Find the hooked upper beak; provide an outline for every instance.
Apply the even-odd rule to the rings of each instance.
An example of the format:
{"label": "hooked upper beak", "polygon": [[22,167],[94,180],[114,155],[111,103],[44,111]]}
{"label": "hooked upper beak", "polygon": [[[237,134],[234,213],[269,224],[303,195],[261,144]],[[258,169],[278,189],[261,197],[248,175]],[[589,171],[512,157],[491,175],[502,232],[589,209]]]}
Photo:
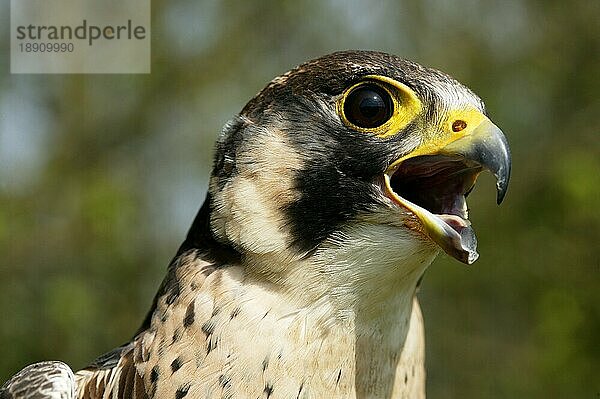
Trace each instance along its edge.
{"label": "hooked upper beak", "polygon": [[496,179],[497,195],[497,205],[501,204],[507,192],[510,177],[511,167],[511,156],[507,140],[502,131],[494,124],[490,120],[486,118],[474,129],[471,134],[466,135],[452,142],[441,149],[439,153],[443,155],[461,157],[467,160],[475,162],[491,172],[492,172]]}
{"label": "hooked upper beak", "polygon": [[481,170],[487,169],[496,177],[497,203],[501,204],[506,194],[510,177],[511,161],[510,152],[506,138],[500,129],[482,114],[477,113],[477,124],[439,143],[426,143],[411,153],[401,158],[392,164],[384,176],[388,196],[418,217],[427,235],[447,253],[464,263],[471,264],[479,257],[476,251],[477,240],[468,218],[465,197],[469,194]]}

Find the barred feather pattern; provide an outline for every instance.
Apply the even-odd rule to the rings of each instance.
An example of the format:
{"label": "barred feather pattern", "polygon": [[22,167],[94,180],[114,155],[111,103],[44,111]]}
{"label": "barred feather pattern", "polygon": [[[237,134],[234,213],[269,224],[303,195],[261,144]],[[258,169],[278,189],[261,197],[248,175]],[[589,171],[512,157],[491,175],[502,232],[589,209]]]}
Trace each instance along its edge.
{"label": "barred feather pattern", "polygon": [[15,375],[0,388],[0,399],[72,399],[76,398],[76,387],[74,374],[69,366],[59,361],[45,361],[29,365]]}

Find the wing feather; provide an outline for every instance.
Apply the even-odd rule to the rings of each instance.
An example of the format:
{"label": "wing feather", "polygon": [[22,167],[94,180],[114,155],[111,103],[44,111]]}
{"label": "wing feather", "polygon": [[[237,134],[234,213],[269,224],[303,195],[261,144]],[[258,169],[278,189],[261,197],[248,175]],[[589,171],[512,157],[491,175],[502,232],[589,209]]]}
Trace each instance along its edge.
{"label": "wing feather", "polygon": [[78,398],[85,399],[119,399],[132,398],[147,399],[146,391],[143,385],[143,381],[136,368],[134,360],[134,349],[138,341],[133,341],[102,356],[95,361],[88,367],[77,372],[75,376],[80,394]]}
{"label": "wing feather", "polygon": [[75,378],[71,368],[64,363],[59,361],[45,361],[30,365],[26,367],[11,378],[0,389],[0,399],[72,399],[76,398],[76,387]]}

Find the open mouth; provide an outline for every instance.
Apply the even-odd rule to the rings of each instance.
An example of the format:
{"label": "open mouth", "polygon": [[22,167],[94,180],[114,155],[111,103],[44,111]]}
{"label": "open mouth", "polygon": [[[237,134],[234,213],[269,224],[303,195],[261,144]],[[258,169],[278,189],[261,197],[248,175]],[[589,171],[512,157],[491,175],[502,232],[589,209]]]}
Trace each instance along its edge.
{"label": "open mouth", "polygon": [[435,155],[431,156],[420,156],[408,159],[401,163],[398,168],[391,176],[390,186],[397,195],[430,212],[439,217],[460,233],[461,228],[468,224],[468,213],[466,198],[472,189],[478,174],[482,171],[482,167],[473,163],[469,164],[465,159],[458,159],[446,156]]}
{"label": "open mouth", "polygon": [[466,264],[472,264],[479,256],[476,250],[477,241],[468,219],[466,198],[472,189],[479,174],[484,170],[490,171],[496,177],[497,203],[501,203],[507,191],[511,167],[511,157],[507,141],[501,130],[484,115],[480,115],[479,121],[452,133],[457,135],[438,142],[434,141],[417,148],[410,153],[392,163],[384,175],[385,193],[392,201],[413,213],[418,218],[425,233],[449,255]]}
{"label": "open mouth", "polygon": [[420,220],[428,235],[450,255],[468,264],[473,263],[478,257],[476,250],[476,238],[468,220],[468,210],[466,202],[466,198],[473,188],[477,177],[484,168],[476,162],[460,157],[455,157],[443,155],[424,155],[406,159],[386,173],[385,177],[388,194],[394,201],[414,213]]}

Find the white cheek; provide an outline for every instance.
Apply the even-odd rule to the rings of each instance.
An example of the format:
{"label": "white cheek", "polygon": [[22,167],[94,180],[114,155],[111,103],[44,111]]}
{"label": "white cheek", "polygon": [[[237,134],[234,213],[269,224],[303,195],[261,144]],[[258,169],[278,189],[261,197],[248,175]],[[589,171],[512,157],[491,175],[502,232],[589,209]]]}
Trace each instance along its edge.
{"label": "white cheek", "polygon": [[289,203],[295,200],[297,195],[291,187],[295,172],[303,166],[300,157],[285,140],[283,133],[275,129],[270,131],[253,127],[254,131],[248,134],[253,137],[236,156],[236,174],[218,191],[216,183],[211,185],[215,211],[211,215],[211,227],[221,239],[227,240],[249,252],[256,254],[283,252],[289,245],[289,235],[286,225],[286,216],[282,210]]}
{"label": "white cheek", "polygon": [[228,237],[234,237],[240,245],[254,253],[262,253],[282,251],[286,248],[286,238],[281,229],[283,223],[280,211],[272,206],[273,201],[265,198],[265,194],[261,192],[252,180],[240,180],[230,189],[227,201],[231,206],[231,219],[227,226],[226,233]]}

